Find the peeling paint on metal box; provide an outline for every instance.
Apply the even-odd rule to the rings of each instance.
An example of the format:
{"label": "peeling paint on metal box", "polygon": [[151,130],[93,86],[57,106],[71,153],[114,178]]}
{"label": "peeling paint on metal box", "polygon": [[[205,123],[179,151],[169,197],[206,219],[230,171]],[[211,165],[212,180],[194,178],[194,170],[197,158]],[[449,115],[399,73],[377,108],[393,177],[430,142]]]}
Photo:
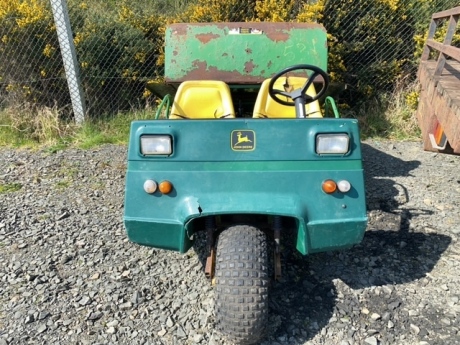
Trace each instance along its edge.
{"label": "peeling paint on metal box", "polygon": [[257,84],[284,68],[296,64],[311,64],[327,70],[327,38],[325,29],[321,25],[302,23],[199,23],[197,24],[173,24],[167,27],[165,53],[166,57],[165,80],[170,83],[176,83],[188,80],[212,79],[225,81],[230,84]]}

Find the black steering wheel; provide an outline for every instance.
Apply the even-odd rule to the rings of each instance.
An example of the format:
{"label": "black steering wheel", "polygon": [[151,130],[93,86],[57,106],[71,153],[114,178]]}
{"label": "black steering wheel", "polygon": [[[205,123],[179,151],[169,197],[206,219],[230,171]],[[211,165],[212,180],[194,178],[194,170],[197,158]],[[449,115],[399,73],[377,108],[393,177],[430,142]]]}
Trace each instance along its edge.
{"label": "black steering wheel", "polygon": [[[299,119],[305,117],[305,105],[313,102],[319,99],[326,93],[329,83],[329,77],[327,73],[317,66],[305,64],[298,64],[284,69],[271,78],[268,88],[268,92],[271,98],[282,105],[291,106],[296,106],[296,114]],[[291,91],[285,90],[274,89],[274,85],[278,79],[288,72],[295,71],[299,71],[297,70],[309,71],[313,72],[302,87]],[[311,85],[315,80],[317,76],[321,76],[323,80],[321,90],[314,96],[307,95],[307,91]],[[291,101],[287,101],[279,98],[277,95],[282,95],[293,100]]]}

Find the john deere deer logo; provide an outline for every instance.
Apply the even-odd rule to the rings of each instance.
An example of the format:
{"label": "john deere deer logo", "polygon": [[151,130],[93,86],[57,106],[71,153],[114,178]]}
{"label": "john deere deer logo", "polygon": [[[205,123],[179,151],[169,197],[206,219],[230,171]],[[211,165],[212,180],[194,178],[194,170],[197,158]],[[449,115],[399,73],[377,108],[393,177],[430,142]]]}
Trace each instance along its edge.
{"label": "john deere deer logo", "polygon": [[238,140],[236,144],[237,145],[241,143],[247,142],[251,143],[253,141],[248,138],[248,135],[245,136],[244,137],[240,131],[238,133],[237,131],[237,136]]}
{"label": "john deere deer logo", "polygon": [[255,149],[255,132],[251,130],[236,130],[231,132],[231,146],[234,151],[251,151]]}

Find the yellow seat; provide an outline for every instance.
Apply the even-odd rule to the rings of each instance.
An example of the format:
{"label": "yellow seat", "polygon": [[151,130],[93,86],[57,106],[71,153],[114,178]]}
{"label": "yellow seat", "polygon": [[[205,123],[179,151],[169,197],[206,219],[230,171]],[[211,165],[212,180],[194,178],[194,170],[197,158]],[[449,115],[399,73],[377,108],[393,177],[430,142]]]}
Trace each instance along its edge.
{"label": "yellow seat", "polygon": [[[296,118],[295,107],[293,106],[286,106],[278,103],[269,96],[268,87],[271,79],[266,79],[262,84],[258,94],[254,108],[253,117],[256,118]],[[289,85],[290,90],[288,92],[301,88],[306,82],[308,78],[300,77],[287,77],[289,78],[279,78],[274,85],[274,89],[281,90],[285,90],[286,79]],[[306,105],[306,117],[318,118],[323,117],[320,108],[319,102],[317,100]],[[316,91],[312,82],[306,93],[312,97],[316,96]],[[290,98],[286,97],[286,101],[292,101]],[[281,99],[285,97],[281,95],[277,96]]]}
{"label": "yellow seat", "polygon": [[221,81],[206,80],[202,81],[186,81],[181,83],[176,93],[169,118],[172,119],[198,119],[221,118],[234,118],[235,114],[231,97],[230,90],[227,84]]}

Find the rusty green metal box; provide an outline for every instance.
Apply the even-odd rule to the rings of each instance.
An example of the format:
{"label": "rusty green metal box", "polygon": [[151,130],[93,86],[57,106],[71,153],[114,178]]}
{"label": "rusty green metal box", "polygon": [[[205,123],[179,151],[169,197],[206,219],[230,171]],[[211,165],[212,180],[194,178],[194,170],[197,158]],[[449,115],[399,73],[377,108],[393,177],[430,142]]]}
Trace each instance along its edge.
{"label": "rusty green metal box", "polygon": [[325,28],[319,24],[305,23],[261,23],[229,23],[173,24],[168,27],[166,33],[165,58],[167,62],[165,69],[165,79],[167,83],[178,83],[188,80],[221,80],[229,84],[259,84],[264,80],[288,66],[299,64],[311,64],[327,71],[327,40]]}

